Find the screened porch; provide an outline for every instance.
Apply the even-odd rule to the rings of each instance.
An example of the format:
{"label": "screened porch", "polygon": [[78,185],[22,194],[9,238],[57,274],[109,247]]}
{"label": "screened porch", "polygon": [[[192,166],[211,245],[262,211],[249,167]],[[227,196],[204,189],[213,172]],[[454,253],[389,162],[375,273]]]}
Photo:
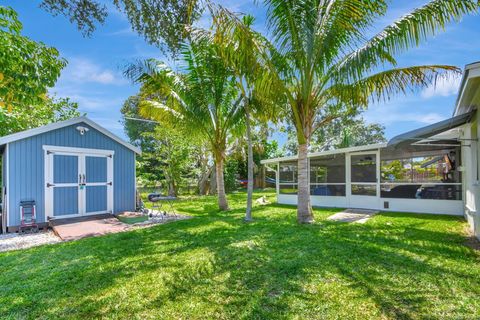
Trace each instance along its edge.
{"label": "screened porch", "polygon": [[[387,143],[355,147],[308,154],[309,169],[308,175],[312,205],[319,206],[349,208],[361,208],[382,210],[463,215],[464,209],[464,190],[462,177],[465,173],[465,167],[462,163],[462,150],[468,152],[473,140],[464,138],[462,133],[474,115],[474,111],[396,136]],[[290,204],[297,204],[298,177],[297,156],[278,158],[261,161],[276,174],[276,189],[279,203]]]}

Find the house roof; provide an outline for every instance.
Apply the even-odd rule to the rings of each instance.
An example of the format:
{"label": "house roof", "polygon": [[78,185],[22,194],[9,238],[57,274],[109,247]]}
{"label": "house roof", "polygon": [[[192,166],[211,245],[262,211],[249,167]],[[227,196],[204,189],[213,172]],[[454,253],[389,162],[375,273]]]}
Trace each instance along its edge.
{"label": "house roof", "polygon": [[480,62],[475,62],[465,66],[465,70],[463,74],[461,82],[459,91],[455,105],[453,116],[468,112],[477,108],[480,106]]}
{"label": "house roof", "polygon": [[[355,147],[343,148],[332,150],[320,152],[315,152],[307,154],[308,158],[325,156],[329,155],[345,153],[353,152],[357,152],[381,149],[387,146],[384,142],[379,144],[373,144]],[[289,156],[269,159],[261,160],[261,164],[269,164],[286,161],[294,161],[298,159],[297,155],[293,156]]]}
{"label": "house roof", "polygon": [[[470,121],[475,111],[470,111],[436,123],[398,135],[389,140],[387,147],[391,147],[396,148],[409,146],[418,142],[424,140],[428,142],[428,138],[432,138],[432,142],[441,139],[433,139],[435,135],[436,136],[458,127]],[[443,140],[450,140],[448,137]]]}
{"label": "house roof", "polygon": [[88,118],[84,116],[80,117],[74,118],[68,120],[62,121],[57,122],[43,126],[20,132],[5,136],[0,138],[0,148],[5,145],[12,142],[27,138],[41,134],[47,132],[80,123],[84,123],[90,126],[101,133],[138,154],[142,154],[140,149],[125,141],[121,138],[106,129]]}

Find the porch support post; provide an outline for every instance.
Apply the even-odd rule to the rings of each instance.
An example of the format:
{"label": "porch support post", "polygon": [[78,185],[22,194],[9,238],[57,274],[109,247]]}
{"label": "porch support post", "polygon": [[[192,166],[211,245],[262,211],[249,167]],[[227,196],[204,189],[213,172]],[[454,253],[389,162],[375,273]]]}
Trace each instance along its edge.
{"label": "porch support post", "polygon": [[280,168],[279,163],[277,163],[276,174],[276,187],[277,201],[278,203],[278,197],[280,193],[280,184],[279,186],[280,180],[279,182],[280,177],[279,168]]}
{"label": "porch support post", "polygon": [[345,167],[346,173],[345,171],[346,183],[346,200],[347,206],[350,206],[351,185],[351,164],[350,153],[346,153],[345,156]]}
{"label": "porch support post", "polygon": [[380,182],[381,178],[380,171],[381,168],[380,163],[380,149],[378,149],[376,153],[376,192],[377,198],[380,198]]}

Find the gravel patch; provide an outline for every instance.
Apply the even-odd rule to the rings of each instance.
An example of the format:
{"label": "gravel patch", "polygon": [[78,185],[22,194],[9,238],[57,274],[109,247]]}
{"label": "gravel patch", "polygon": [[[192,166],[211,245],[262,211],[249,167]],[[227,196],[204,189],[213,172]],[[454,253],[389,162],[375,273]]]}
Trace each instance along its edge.
{"label": "gravel patch", "polygon": [[131,225],[133,227],[143,227],[152,226],[158,224],[162,224],[174,221],[183,220],[193,218],[190,216],[184,215],[176,213],[175,215],[173,214],[163,214],[160,212],[154,210],[150,210],[150,213],[152,213],[152,217],[149,217],[149,219],[145,221],[136,223]]}
{"label": "gravel patch", "polygon": [[53,232],[49,230],[50,231],[42,231],[37,233],[25,234],[21,234],[15,233],[0,235],[0,252],[20,249],[24,249],[28,248],[47,244],[51,244],[61,242],[62,240],[56,236]]}

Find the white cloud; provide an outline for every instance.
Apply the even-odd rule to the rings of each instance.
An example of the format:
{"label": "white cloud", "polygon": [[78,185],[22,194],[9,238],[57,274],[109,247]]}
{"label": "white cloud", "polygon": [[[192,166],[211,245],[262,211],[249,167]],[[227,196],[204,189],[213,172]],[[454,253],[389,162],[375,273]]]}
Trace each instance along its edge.
{"label": "white cloud", "polygon": [[67,66],[59,80],[60,83],[95,83],[107,85],[122,85],[126,83],[126,81],[122,75],[111,70],[104,68],[90,60],[85,58],[70,58]]}
{"label": "white cloud", "polygon": [[422,91],[421,96],[426,99],[431,98],[436,96],[440,96],[445,97],[457,94],[460,84],[461,80],[461,76],[452,76],[445,78],[440,78],[436,83],[432,84]]}
{"label": "white cloud", "polygon": [[120,29],[118,30],[113,32],[105,33],[105,35],[110,36],[137,36],[137,33],[134,32],[131,27],[126,27],[122,29]]}
{"label": "white cloud", "polygon": [[117,132],[123,132],[123,126],[120,122],[120,120],[117,120],[113,118],[109,118],[93,116],[92,115],[91,119],[96,122],[100,124],[105,128],[118,134]]}
{"label": "white cloud", "polygon": [[445,119],[445,117],[438,113],[432,112],[428,113],[404,112],[406,111],[392,110],[388,108],[384,112],[377,110],[367,110],[364,115],[365,120],[370,123],[379,123],[383,125],[388,126],[400,122],[415,122],[427,125],[435,123],[441,121]]}

